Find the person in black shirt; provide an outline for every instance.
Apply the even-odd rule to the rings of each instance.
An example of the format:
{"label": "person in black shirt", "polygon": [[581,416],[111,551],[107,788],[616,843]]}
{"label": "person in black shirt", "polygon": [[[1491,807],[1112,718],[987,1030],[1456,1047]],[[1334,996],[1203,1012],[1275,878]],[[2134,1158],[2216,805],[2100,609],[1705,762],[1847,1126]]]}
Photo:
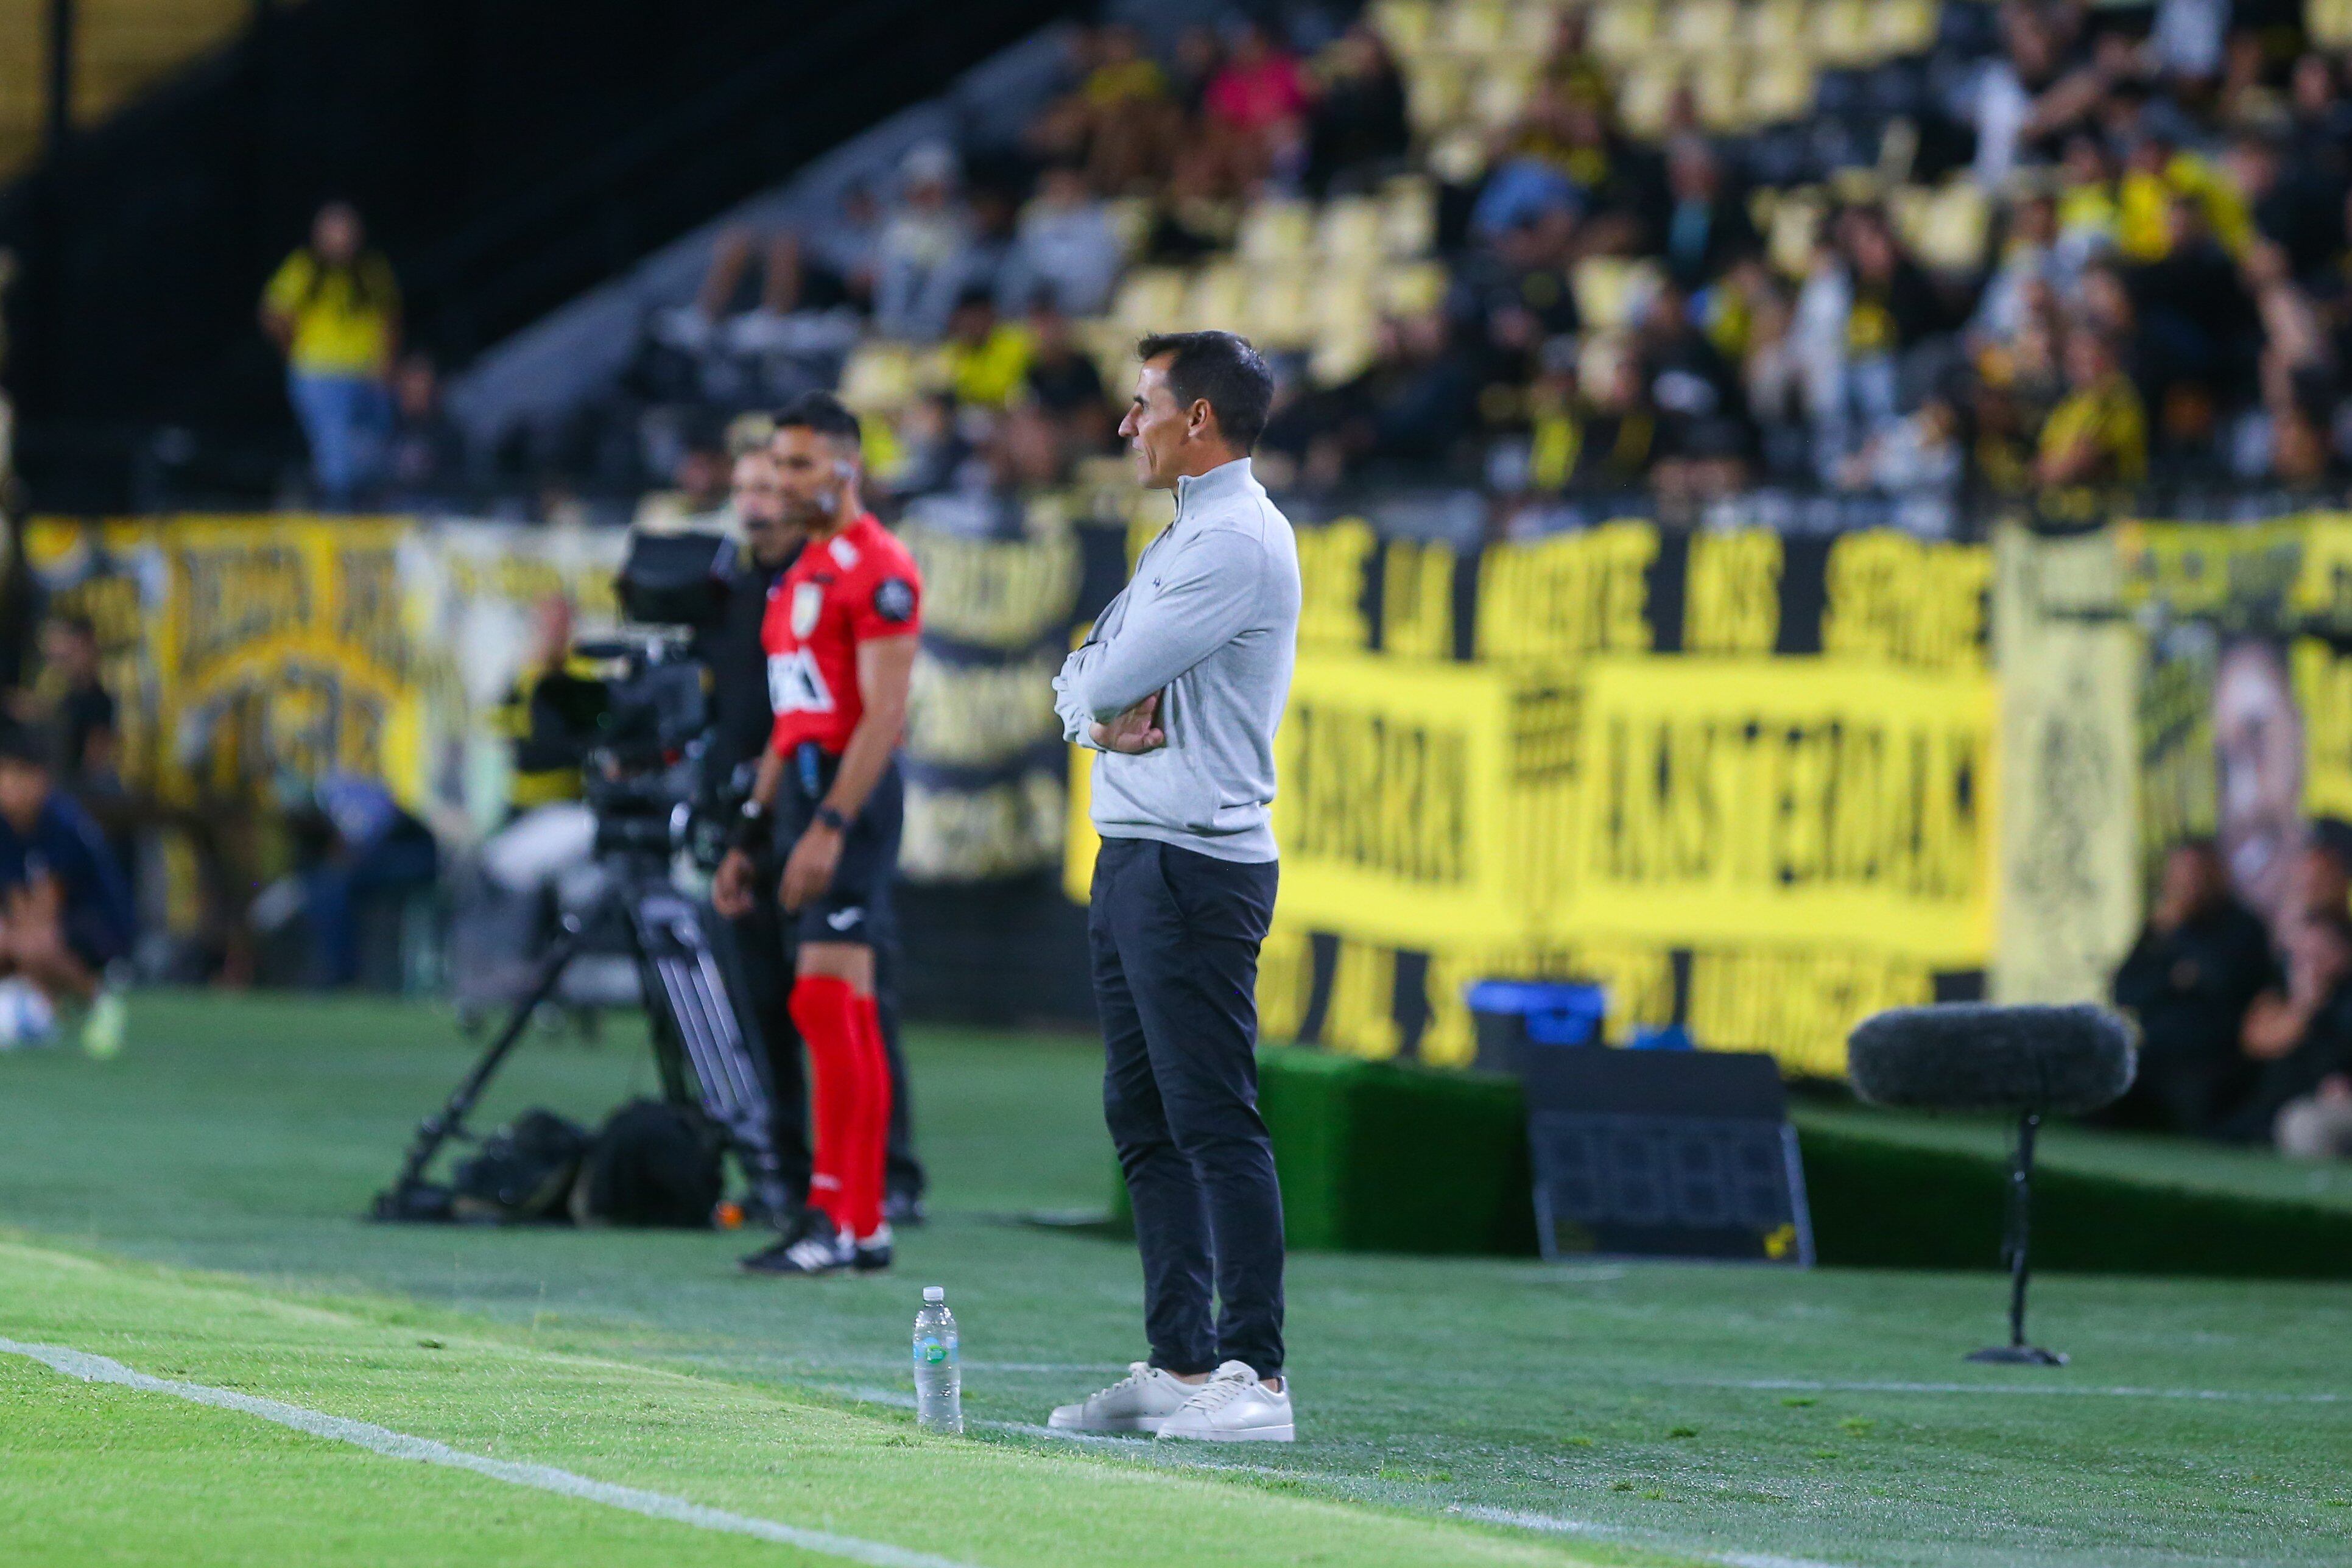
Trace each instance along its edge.
{"label": "person in black shirt", "polygon": [[117,706],[100,679],[100,645],[94,625],[85,615],[70,614],[53,617],[44,629],[43,661],[61,682],[55,700],[52,729],[58,750],[54,770],[58,784],[80,799],[93,792],[110,795],[119,790]]}
{"label": "person in black shirt", "polygon": [[1076,344],[1069,320],[1047,295],[1041,294],[1030,307],[1027,321],[1031,340],[1031,355],[1025,375],[1026,389],[1032,399],[1060,427],[1074,448],[1089,452],[1103,446],[1112,425],[1105,386],[1094,360]]}
{"label": "person in black shirt", "polygon": [[[732,476],[734,504],[747,543],[719,626],[702,644],[711,673],[712,727],[704,763],[705,777],[714,788],[731,788],[740,798],[769,742],[774,721],[761,629],[772,591],[798,557],[804,540],[787,519],[773,460],[764,446],[739,454]],[[777,900],[777,876],[754,877],[751,912],[729,924],[738,972],[744,982],[742,1009],[766,1051],[775,1112],[774,1139],[786,1186],[796,1202],[805,1205],[812,1171],[807,1091],[800,1036],[788,1007],[795,975],[791,927]],[[908,1087],[901,1045],[896,976],[901,958],[894,926],[884,910],[875,922],[876,997],[892,1081],[892,1111],[886,1160],[886,1216],[895,1226],[919,1223],[926,1175],[914,1149]]]}
{"label": "person in black shirt", "polygon": [[106,966],[128,955],[134,935],[134,915],[127,883],[94,821],[55,784],[50,767],[54,743],[36,727],[0,718],[0,977],[29,982],[52,1002],[89,1002],[97,997]]}
{"label": "person in black shirt", "polygon": [[2177,844],[2167,855],[2159,888],[2146,927],[2114,978],[2113,999],[2138,1019],[2142,1036],[2137,1079],[2106,1118],[2119,1124],[2206,1134],[2250,1090],[2256,1067],[2240,1050],[2240,1032],[2251,1004],[2276,977],[2268,936],[2259,918],[2230,894],[2220,854],[2210,840]]}
{"label": "person in black shirt", "polygon": [[2352,1074],[2352,919],[2340,908],[2291,910],[2283,922],[2282,942],[2287,958],[2287,1000],[2304,1022],[2290,1049],[2261,1064],[2250,1089],[2214,1129],[2215,1135],[2228,1141],[2268,1144],[2276,1136],[2281,1113],[2297,1103],[2317,1098]]}

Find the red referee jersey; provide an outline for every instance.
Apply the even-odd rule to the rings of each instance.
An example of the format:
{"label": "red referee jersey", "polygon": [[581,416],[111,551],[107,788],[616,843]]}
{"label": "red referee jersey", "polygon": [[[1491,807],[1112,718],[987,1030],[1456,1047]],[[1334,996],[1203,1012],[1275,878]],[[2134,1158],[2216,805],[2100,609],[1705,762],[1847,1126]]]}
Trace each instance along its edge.
{"label": "red referee jersey", "polygon": [[869,513],[830,538],[806,546],[770,593],[762,631],[774,722],[771,744],[775,751],[786,754],[804,741],[814,740],[830,755],[844,751],[863,713],[856,667],[856,646],[866,641],[915,634],[919,629],[920,580],[911,554]]}

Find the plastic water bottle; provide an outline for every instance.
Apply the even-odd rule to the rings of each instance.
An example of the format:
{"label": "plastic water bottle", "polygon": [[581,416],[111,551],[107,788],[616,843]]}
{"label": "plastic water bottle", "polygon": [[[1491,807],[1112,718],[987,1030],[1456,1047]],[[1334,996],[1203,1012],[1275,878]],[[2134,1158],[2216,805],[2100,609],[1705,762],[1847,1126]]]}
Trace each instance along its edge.
{"label": "plastic water bottle", "polygon": [[956,1434],[962,1433],[958,1325],[944,1301],[944,1288],[931,1285],[923,1291],[924,1304],[915,1320],[912,1346],[919,1425],[924,1429]]}

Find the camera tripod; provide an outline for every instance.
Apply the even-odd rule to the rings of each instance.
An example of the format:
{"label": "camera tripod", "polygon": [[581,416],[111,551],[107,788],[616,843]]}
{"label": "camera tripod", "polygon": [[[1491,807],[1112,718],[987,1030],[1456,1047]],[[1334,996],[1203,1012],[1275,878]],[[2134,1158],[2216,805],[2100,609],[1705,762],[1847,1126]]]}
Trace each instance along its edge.
{"label": "camera tripod", "polygon": [[441,1108],[421,1121],[394,1182],[373,1199],[373,1218],[390,1221],[446,1218],[448,1191],[423,1179],[425,1169],[446,1141],[467,1138],[466,1119],[527,1028],[534,1012],[555,994],[570,964],[599,936],[619,935],[638,972],[664,1094],[672,1103],[697,1103],[719,1130],[742,1169],[757,1203],[771,1218],[785,1215],[790,1207],[772,1137],[772,1100],[767,1080],[748,1044],[698,905],[670,885],[667,855],[630,852],[609,859],[610,881],[587,911],[564,916],[562,934],[542,960],[530,988],[505,1025]]}

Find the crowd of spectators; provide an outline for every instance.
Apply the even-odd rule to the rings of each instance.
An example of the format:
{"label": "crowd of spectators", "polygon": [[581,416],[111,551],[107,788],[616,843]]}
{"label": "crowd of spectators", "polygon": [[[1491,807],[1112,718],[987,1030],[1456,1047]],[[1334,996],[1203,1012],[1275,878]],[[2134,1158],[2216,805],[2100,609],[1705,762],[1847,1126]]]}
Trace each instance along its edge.
{"label": "crowd of spectators", "polygon": [[2112,1114],[2120,1124],[2264,1145],[2305,1157],[2352,1158],[2352,829],[2329,821],[2315,825],[2284,869],[2274,906],[2260,915],[2235,893],[2221,851],[2207,839],[2182,842],[2169,851],[2145,928],[2114,979],[2114,999],[2136,1017],[2141,1034],[2137,1079]]}
{"label": "crowd of spectators", "polygon": [[91,1053],[110,1056],[121,1044],[125,1013],[109,977],[129,956],[136,925],[131,894],[114,840],[123,826],[115,706],[100,679],[98,638],[89,622],[73,616],[42,617],[39,587],[26,569],[18,521],[0,495],[0,512],[9,515],[7,552],[0,563],[0,1050],[46,1041],[58,1031],[60,1014],[70,1016]]}
{"label": "crowd of spectators", "polygon": [[[717,474],[730,417],[836,382],[878,424],[875,465],[901,497],[991,483],[1092,455],[1108,430],[1101,382],[1118,373],[1119,289],[1139,270],[1229,259],[1254,210],[1368,192],[1409,172],[1427,189],[1441,288],[1385,301],[1359,353],[1276,352],[1282,390],[1264,450],[1270,478],[1294,487],[1414,484],[1484,486],[1505,524],[1580,494],[1647,495],[1669,509],[1756,489],[1875,497],[1896,520],[1941,530],[1969,502],[2146,485],[2319,489],[2352,476],[2352,256],[2345,220],[2352,156],[2346,59],[2305,44],[2297,8],[2184,0],[2118,8],[2073,0],[1948,0],[1926,52],[1866,71],[1822,71],[1809,119],[1727,131],[1684,82],[1636,135],[1618,62],[1595,50],[1593,5],[1569,5],[1515,115],[1476,131],[1414,110],[1412,59],[1385,7],[1306,6],[1156,40],[1119,25],[1076,31],[1063,85],[1014,145],[925,145],[805,232],[728,235],[698,298],[653,319],[613,430],[574,452],[575,465],[666,482],[686,468]],[[881,340],[915,351],[910,376],[860,385],[861,349]]]}

